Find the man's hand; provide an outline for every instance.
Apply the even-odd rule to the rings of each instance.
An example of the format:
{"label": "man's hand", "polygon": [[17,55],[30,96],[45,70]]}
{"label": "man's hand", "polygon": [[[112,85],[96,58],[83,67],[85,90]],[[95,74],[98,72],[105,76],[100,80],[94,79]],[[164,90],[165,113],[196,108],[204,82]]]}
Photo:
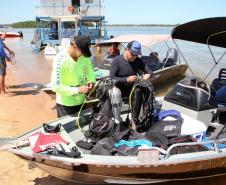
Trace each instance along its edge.
{"label": "man's hand", "polygon": [[88,92],[89,88],[88,86],[84,85],[79,87],[78,88],[78,92],[79,94],[86,93]]}
{"label": "man's hand", "polygon": [[136,76],[137,75],[132,75],[134,76],[130,76],[127,78],[127,82],[131,82],[129,83],[135,82]]}
{"label": "man's hand", "polygon": [[86,83],[86,84],[88,87],[89,92],[94,86],[94,82],[89,81],[87,82]]}
{"label": "man's hand", "polygon": [[151,79],[151,75],[149,74],[145,74],[143,78],[145,80],[149,79],[150,77]]}
{"label": "man's hand", "polygon": [[6,58],[7,63],[8,62],[11,62],[11,59],[10,58]]}
{"label": "man's hand", "polygon": [[1,37],[1,40],[4,41],[6,37],[6,31],[4,30],[1,32],[3,33]]}

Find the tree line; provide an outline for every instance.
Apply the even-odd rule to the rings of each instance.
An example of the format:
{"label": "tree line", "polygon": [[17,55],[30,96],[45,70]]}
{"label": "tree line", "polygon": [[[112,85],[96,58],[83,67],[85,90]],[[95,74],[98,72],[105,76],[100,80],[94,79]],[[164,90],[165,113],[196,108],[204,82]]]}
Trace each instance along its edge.
{"label": "tree line", "polygon": [[[35,21],[25,21],[23,22],[19,22],[11,24],[6,24],[8,25],[4,24],[5,25],[1,24],[0,27],[5,26],[10,26],[14,28],[36,28],[37,26],[37,22]],[[39,27],[42,27],[42,22],[39,22]]]}
{"label": "tree line", "polygon": [[[37,26],[37,22],[35,21],[22,21],[24,22],[19,22],[11,24],[0,24],[1,29],[2,27],[3,26],[12,26],[14,28],[36,28]],[[108,24],[105,26],[158,26],[163,27],[167,26],[172,27],[172,26],[174,27],[180,25],[180,24],[173,25],[165,24],[142,24],[138,25],[134,24],[118,24],[108,25]],[[92,23],[83,23],[84,26],[93,27],[94,27],[94,24]],[[68,21],[67,26],[73,26],[74,24],[74,22],[69,22]],[[41,20],[38,24],[38,25],[41,29],[43,26],[42,27],[42,23]],[[44,23],[44,27],[47,27],[47,25],[48,24]],[[78,25],[79,27],[79,22]]]}

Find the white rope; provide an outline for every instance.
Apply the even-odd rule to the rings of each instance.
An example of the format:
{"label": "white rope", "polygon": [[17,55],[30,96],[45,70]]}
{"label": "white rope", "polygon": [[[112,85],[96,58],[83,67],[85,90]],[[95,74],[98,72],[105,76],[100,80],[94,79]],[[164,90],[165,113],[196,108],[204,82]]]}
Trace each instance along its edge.
{"label": "white rope", "polygon": [[0,151],[3,150],[5,150],[13,148],[19,149],[23,146],[27,146],[29,143],[27,139],[28,138],[21,138],[17,140],[16,143],[8,144],[0,147]]}

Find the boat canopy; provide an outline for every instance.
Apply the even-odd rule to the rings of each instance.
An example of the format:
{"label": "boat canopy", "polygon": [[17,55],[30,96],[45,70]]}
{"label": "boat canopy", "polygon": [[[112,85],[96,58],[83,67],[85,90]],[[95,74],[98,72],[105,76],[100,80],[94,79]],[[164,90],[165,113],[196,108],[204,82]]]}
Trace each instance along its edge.
{"label": "boat canopy", "polygon": [[143,46],[148,47],[159,42],[164,41],[172,41],[172,39],[170,35],[153,35],[137,34],[132,34],[128,35],[121,35],[111,39],[107,40],[101,43],[115,43],[113,42],[122,43],[128,43],[132,41],[138,41]]}
{"label": "boat canopy", "polygon": [[191,41],[204,44],[226,48],[226,17],[214,17],[216,18],[199,19],[201,20],[192,21],[181,25],[174,28],[171,35],[173,39],[179,39],[189,41]]}

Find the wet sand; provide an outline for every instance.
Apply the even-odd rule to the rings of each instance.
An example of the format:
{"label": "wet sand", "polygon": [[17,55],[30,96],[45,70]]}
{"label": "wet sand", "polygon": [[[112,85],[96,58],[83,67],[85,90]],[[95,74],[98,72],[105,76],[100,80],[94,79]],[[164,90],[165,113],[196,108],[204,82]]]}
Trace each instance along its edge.
{"label": "wet sand", "polygon": [[[14,137],[23,133],[46,122],[50,121],[57,118],[55,106],[55,99],[43,92],[37,92],[31,84],[21,84],[15,83],[14,76],[12,72],[8,68],[7,72],[6,81],[7,87],[8,85],[7,91],[11,93],[14,97],[4,97],[0,96],[0,103],[1,107],[0,116],[0,137]],[[38,184],[66,184],[71,184],[64,181],[55,178],[45,173],[38,169],[28,169],[28,164],[23,160],[10,153],[5,151],[0,151],[0,184],[8,185],[15,184],[19,185]]]}

